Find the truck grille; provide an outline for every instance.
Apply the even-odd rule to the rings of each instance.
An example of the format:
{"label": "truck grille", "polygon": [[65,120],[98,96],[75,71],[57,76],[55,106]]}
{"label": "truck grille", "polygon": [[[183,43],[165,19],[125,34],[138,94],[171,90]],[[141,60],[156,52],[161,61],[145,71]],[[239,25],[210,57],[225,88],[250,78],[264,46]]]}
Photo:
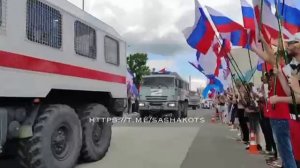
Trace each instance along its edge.
{"label": "truck grille", "polygon": [[153,101],[163,101],[167,100],[167,96],[146,96],[146,100]]}
{"label": "truck grille", "polygon": [[164,104],[161,102],[151,102],[150,105],[153,106],[162,106]]}

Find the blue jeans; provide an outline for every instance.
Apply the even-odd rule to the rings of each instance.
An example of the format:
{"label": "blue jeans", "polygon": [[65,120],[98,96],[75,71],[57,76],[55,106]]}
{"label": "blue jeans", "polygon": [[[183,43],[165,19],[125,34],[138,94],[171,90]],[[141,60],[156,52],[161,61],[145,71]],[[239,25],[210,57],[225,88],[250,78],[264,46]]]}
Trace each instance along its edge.
{"label": "blue jeans", "polygon": [[290,137],[289,121],[287,120],[283,120],[271,119],[271,124],[275,140],[276,141],[279,153],[282,159],[284,168],[297,168],[293,153],[292,148]]}

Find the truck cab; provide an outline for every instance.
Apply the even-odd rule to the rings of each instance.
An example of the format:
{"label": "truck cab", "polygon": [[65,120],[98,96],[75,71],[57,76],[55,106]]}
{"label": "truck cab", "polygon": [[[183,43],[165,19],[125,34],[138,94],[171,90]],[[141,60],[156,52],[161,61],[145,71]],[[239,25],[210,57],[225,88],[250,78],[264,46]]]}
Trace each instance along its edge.
{"label": "truck cab", "polygon": [[145,117],[150,115],[154,115],[161,116],[165,114],[173,114],[174,118],[186,117],[188,109],[188,92],[189,84],[183,80],[178,74],[173,72],[167,73],[153,73],[143,78],[143,82],[141,87],[139,108],[141,117]]}

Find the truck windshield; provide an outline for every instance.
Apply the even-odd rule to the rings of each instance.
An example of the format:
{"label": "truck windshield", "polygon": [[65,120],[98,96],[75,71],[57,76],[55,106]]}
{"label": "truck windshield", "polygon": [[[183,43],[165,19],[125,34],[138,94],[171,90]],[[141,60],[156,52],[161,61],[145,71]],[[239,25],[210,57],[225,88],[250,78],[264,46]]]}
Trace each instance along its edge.
{"label": "truck windshield", "polygon": [[147,77],[149,78],[144,78],[143,85],[143,86],[152,87],[174,87],[175,80],[173,79],[175,78],[169,77]]}

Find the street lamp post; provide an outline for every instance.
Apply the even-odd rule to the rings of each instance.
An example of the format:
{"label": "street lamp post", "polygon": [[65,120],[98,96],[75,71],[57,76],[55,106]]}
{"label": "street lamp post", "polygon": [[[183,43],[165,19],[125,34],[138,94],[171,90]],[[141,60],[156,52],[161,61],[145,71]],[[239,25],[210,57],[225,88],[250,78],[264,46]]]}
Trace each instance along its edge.
{"label": "street lamp post", "polygon": [[85,10],[85,0],[82,0],[82,8],[84,12]]}

